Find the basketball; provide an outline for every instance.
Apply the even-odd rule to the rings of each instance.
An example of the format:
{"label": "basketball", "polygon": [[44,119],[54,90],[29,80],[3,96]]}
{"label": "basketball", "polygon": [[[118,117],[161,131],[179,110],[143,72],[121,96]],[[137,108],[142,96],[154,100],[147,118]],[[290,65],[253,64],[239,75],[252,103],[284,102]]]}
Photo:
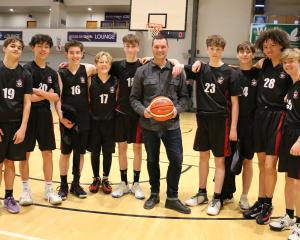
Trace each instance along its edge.
{"label": "basketball", "polygon": [[158,96],[152,100],[149,107],[151,115],[152,115],[155,120],[161,122],[166,121],[172,118],[173,117],[174,105],[172,101],[167,97],[163,96]]}

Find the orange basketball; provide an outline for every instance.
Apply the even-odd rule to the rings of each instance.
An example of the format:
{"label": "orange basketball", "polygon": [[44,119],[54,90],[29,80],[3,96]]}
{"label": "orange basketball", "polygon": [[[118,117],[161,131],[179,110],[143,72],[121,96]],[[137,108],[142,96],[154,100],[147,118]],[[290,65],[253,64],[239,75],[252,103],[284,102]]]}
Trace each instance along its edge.
{"label": "orange basketball", "polygon": [[153,117],[156,121],[160,121],[160,122],[169,120],[170,119],[173,117],[173,113],[174,107],[173,102],[167,97],[162,96],[158,96],[152,100],[149,106],[150,112]]}

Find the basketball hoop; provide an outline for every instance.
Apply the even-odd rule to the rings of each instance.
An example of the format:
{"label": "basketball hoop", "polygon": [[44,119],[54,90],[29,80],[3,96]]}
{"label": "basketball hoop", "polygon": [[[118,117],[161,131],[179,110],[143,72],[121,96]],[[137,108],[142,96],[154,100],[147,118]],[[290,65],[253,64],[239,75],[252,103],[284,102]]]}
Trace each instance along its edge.
{"label": "basketball hoop", "polygon": [[146,25],[146,26],[148,30],[148,39],[153,39],[159,34],[163,27],[163,25],[162,24],[154,23],[149,23],[147,24]]}

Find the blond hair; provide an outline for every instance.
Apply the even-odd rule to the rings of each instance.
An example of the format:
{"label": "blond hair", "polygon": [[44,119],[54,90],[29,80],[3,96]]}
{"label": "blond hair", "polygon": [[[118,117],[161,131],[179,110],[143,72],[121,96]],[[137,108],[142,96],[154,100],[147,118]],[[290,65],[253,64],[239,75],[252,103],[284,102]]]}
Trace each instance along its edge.
{"label": "blond hair", "polygon": [[108,52],[102,51],[98,53],[97,53],[94,60],[96,64],[104,57],[106,57],[108,62],[110,63],[108,64],[112,64],[112,57]]}
{"label": "blond hair", "polygon": [[281,61],[284,61],[288,59],[291,59],[300,61],[300,49],[296,48],[287,48],[289,49],[285,49],[281,55]]}

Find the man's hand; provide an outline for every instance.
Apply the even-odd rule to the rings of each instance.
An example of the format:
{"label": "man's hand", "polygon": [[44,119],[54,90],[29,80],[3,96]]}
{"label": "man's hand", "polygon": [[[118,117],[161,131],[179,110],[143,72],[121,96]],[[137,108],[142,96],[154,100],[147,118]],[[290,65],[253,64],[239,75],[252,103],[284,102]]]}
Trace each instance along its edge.
{"label": "man's hand", "polygon": [[142,65],[143,63],[143,65],[147,63],[153,59],[153,57],[145,57],[137,59],[139,60]]}
{"label": "man's hand", "polygon": [[66,128],[71,129],[74,125],[74,123],[73,123],[69,120],[65,118],[61,118],[60,121]]}
{"label": "man's hand", "polygon": [[14,142],[14,144],[18,144],[24,141],[26,130],[26,128],[20,127],[15,134],[13,138]]}
{"label": "man's hand", "polygon": [[0,130],[0,142],[2,142],[2,136],[4,136],[4,134],[1,128]]}
{"label": "man's hand", "polygon": [[183,71],[184,69],[184,65],[182,64],[178,64],[174,65],[172,72],[172,76],[175,77],[179,76]]}
{"label": "man's hand", "polygon": [[300,142],[298,139],[294,144],[290,150],[290,154],[294,156],[300,156]]}
{"label": "man's hand", "polygon": [[229,140],[232,141],[237,141],[237,129],[236,128],[232,128],[230,129]]}
{"label": "man's hand", "polygon": [[150,112],[150,109],[148,108],[147,107],[144,111],[144,117],[147,118],[152,118],[152,116]]}
{"label": "man's hand", "polygon": [[195,73],[199,72],[201,67],[201,63],[198,59],[192,66],[192,71]]}
{"label": "man's hand", "polygon": [[67,62],[63,62],[59,64],[59,69],[64,69],[68,67],[68,63]]}

